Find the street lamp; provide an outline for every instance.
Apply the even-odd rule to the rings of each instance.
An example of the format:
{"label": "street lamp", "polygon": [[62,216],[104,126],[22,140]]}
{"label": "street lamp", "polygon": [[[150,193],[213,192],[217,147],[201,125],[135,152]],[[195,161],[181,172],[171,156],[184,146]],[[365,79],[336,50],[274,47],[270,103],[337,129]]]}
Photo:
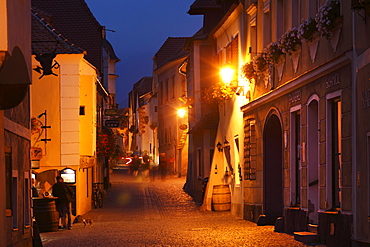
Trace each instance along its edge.
{"label": "street lamp", "polygon": [[222,81],[226,84],[230,84],[232,82],[234,75],[234,69],[233,69],[229,67],[223,67],[225,68],[221,68],[220,73]]}
{"label": "street lamp", "polygon": [[230,86],[235,93],[235,94],[239,96],[239,95],[243,94],[244,90],[244,86],[243,85],[239,85],[239,80],[237,79],[235,79],[235,70],[232,68],[228,66],[221,68],[220,71],[221,79],[224,84]]}
{"label": "street lamp", "polygon": [[184,117],[186,114],[186,110],[183,108],[179,108],[181,109],[178,109],[177,113],[180,118],[184,118]]}

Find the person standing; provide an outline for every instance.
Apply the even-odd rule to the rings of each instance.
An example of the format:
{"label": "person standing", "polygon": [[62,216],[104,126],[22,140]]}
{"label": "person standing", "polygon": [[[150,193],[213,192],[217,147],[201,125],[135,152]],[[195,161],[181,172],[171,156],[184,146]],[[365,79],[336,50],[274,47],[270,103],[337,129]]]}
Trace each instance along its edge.
{"label": "person standing", "polygon": [[162,180],[165,180],[167,173],[167,160],[166,155],[165,153],[161,153],[159,157],[159,169],[161,176]]}
{"label": "person standing", "polygon": [[[73,200],[73,192],[69,186],[65,184],[62,177],[57,175],[56,180],[57,181],[52,187],[52,193],[54,197],[59,197],[56,201],[56,206],[59,213],[59,215],[63,229],[67,229],[70,230],[72,229],[71,214],[71,203]],[[66,222],[66,217],[68,220],[68,222]]]}

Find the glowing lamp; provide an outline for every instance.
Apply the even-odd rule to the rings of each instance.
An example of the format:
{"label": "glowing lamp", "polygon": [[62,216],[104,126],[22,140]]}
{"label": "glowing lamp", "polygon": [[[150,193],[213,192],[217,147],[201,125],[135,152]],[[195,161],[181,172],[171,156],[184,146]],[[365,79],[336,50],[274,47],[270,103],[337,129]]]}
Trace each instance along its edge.
{"label": "glowing lamp", "polygon": [[220,71],[222,81],[227,84],[230,84],[233,78],[234,74],[234,69],[233,69],[229,67],[224,67],[226,68],[222,68]]}
{"label": "glowing lamp", "polygon": [[185,116],[186,112],[186,110],[182,108],[181,108],[179,109],[178,109],[177,113],[180,118],[183,118]]}

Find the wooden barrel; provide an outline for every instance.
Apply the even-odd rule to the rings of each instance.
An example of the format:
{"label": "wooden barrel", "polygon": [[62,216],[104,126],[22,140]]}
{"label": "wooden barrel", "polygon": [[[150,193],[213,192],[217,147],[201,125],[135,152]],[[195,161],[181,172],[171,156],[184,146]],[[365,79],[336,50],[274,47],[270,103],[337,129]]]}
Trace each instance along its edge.
{"label": "wooden barrel", "polygon": [[49,198],[33,198],[33,207],[35,219],[37,223],[39,230],[40,233],[45,232],[51,232],[58,231],[59,221],[59,214],[56,209],[55,199]]}
{"label": "wooden barrel", "polygon": [[229,211],[231,207],[231,194],[230,190],[229,185],[214,185],[213,188],[212,198],[212,202],[213,210],[216,211]]}

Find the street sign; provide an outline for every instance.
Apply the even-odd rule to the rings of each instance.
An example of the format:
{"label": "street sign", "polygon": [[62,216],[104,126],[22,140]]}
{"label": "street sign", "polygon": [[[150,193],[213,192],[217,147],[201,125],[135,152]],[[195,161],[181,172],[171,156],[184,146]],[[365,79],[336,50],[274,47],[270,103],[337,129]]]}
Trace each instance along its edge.
{"label": "street sign", "polygon": [[105,126],[107,127],[114,128],[118,128],[120,124],[119,120],[105,120]]}
{"label": "street sign", "polygon": [[107,116],[116,116],[118,112],[118,109],[105,109],[104,111],[104,115]]}

